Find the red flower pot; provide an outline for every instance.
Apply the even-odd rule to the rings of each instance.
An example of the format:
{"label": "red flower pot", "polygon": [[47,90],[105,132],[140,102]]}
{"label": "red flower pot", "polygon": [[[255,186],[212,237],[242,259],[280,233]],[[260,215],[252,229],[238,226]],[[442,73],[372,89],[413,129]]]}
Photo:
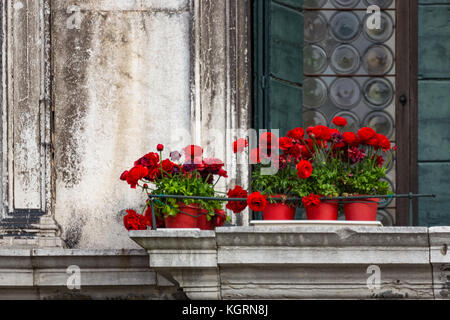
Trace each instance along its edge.
{"label": "red flower pot", "polygon": [[199,209],[197,204],[187,205],[180,203],[178,203],[180,212],[175,216],[169,216],[164,219],[166,228],[197,228],[197,218]]}
{"label": "red flower pot", "polygon": [[317,206],[308,208],[304,208],[306,209],[307,220],[337,220],[338,216],[338,201],[328,200],[324,201],[323,201]]}
{"label": "red flower pot", "polygon": [[[280,202],[272,203],[268,202],[266,207],[263,211],[263,220],[294,220],[296,208]],[[281,195],[274,195],[275,198],[281,197]]]}
{"label": "red flower pot", "polygon": [[353,221],[376,221],[376,218],[378,207],[380,200],[379,198],[366,198],[364,199],[352,199],[344,200],[344,208],[346,220]]}
{"label": "red flower pot", "polygon": [[213,217],[208,221],[207,215],[208,211],[208,210],[203,209],[199,209],[198,211],[199,215],[197,219],[197,227],[202,230],[213,230],[214,226],[213,223],[214,217]]}

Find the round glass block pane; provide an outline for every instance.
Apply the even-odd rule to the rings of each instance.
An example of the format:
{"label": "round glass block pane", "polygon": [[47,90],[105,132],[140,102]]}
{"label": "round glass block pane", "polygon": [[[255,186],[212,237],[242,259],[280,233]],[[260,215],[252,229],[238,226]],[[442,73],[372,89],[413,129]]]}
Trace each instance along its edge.
{"label": "round glass block pane", "polygon": [[[349,111],[341,111],[333,115],[332,119],[336,117],[337,116],[345,118],[347,121],[347,126],[345,127],[345,131],[349,131],[356,132],[360,127],[359,120],[357,116],[353,113]],[[338,128],[339,127],[335,126],[331,121],[330,127]]]}
{"label": "round glass block pane", "polygon": [[358,0],[331,0],[331,1],[336,8],[351,8],[355,7],[355,5],[360,1]]}
{"label": "round glass block pane", "polygon": [[364,85],[363,90],[364,97],[367,102],[372,106],[376,108],[382,108],[387,106],[392,100],[394,96],[394,90],[392,85],[390,81],[386,79],[382,78],[372,78],[367,81]]}
{"label": "round glass block pane", "polygon": [[326,69],[327,65],[327,58],[326,53],[321,47],[314,45],[307,45],[304,49],[304,72],[308,74],[320,74]]}
{"label": "round glass block pane", "polygon": [[327,87],[325,83],[321,80],[317,78],[305,78],[303,85],[303,102],[305,106],[310,107],[318,107],[322,105],[326,101],[327,97]]}
{"label": "round glass block pane", "polygon": [[325,18],[321,13],[312,11],[304,12],[304,37],[305,41],[310,42],[317,42],[321,41],[325,39],[327,35],[327,22]]}
{"label": "round glass block pane", "polygon": [[334,104],[341,108],[346,109],[351,109],[360,101],[361,97],[360,88],[357,82],[350,78],[338,78],[333,81],[330,87],[330,96]]}
{"label": "round glass block pane", "polygon": [[366,5],[368,6],[372,5],[376,5],[380,7],[381,8],[388,8],[391,4],[393,0],[365,0]]}
{"label": "round glass block pane", "polygon": [[353,13],[349,11],[340,11],[333,15],[330,20],[330,29],[333,36],[339,41],[347,42],[352,40],[356,38],[360,31],[360,22],[357,16]]}
{"label": "round glass block pane", "polygon": [[384,12],[381,12],[380,19],[380,28],[369,28],[367,25],[367,19],[372,15],[367,15],[364,21],[363,26],[364,33],[369,40],[379,43],[387,41],[392,36],[394,29],[394,24],[392,19],[390,15]]}
{"label": "round glass block pane", "polygon": [[303,3],[303,7],[306,8],[321,8],[325,4],[327,0],[304,0]]}
{"label": "round glass block pane", "polygon": [[334,71],[338,74],[347,74],[354,73],[359,67],[360,61],[360,57],[358,52],[353,46],[346,44],[339,46],[335,48],[331,56],[331,66]]}
{"label": "round glass block pane", "polygon": [[383,225],[384,226],[393,226],[394,224],[394,220],[392,216],[388,211],[384,210],[379,210],[377,213],[376,220],[381,222]]}
{"label": "round glass block pane", "polygon": [[393,120],[390,115],[385,112],[381,111],[376,111],[378,112],[373,112],[367,115],[367,116],[364,121],[365,126],[367,126],[373,128],[376,132],[384,135],[390,138],[394,131],[394,124]]}
{"label": "round glass block pane", "polygon": [[327,123],[326,119],[324,115],[318,111],[314,110],[308,110],[303,113],[303,128],[307,128],[311,126],[322,125],[327,125]]}
{"label": "round glass block pane", "polygon": [[383,75],[387,73],[391,68],[393,64],[393,55],[390,49],[383,45],[374,45],[369,48],[364,55],[362,61],[363,66],[366,71],[371,75]]}

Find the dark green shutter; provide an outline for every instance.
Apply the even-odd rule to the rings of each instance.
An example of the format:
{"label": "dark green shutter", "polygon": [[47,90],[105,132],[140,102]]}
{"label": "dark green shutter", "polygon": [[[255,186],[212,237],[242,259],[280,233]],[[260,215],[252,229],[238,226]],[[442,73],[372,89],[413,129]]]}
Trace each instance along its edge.
{"label": "dark green shutter", "polygon": [[254,65],[255,75],[254,79],[255,97],[255,128],[278,129],[283,136],[288,130],[301,125],[302,121],[302,94],[303,60],[303,29],[302,0],[280,0],[276,1],[264,0],[254,0],[254,37],[255,41],[254,50],[255,61]]}
{"label": "dark green shutter", "polygon": [[[303,27],[302,0],[254,0],[254,26],[253,30],[254,42],[254,125],[255,129],[280,129],[280,135],[285,135],[288,130],[302,125],[302,89],[303,67]],[[261,219],[261,214],[255,214],[253,219]],[[297,218],[301,217],[303,211],[298,209]]]}
{"label": "dark green shutter", "polygon": [[419,0],[419,75],[418,132],[419,144],[418,149],[419,169],[418,176],[420,193],[434,193],[438,197],[434,199],[419,199],[419,224],[423,226],[442,225],[450,225],[450,80],[450,17],[449,0],[432,1],[428,0]]}

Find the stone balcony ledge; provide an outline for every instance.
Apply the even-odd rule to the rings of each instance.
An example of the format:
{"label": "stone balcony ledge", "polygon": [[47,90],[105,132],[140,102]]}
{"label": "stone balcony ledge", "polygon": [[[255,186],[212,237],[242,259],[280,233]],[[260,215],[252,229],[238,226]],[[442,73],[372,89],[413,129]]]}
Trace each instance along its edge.
{"label": "stone balcony ledge", "polygon": [[450,253],[446,253],[450,240],[450,227],[381,227],[341,226],[253,226],[249,227],[224,227],[211,231],[201,231],[197,229],[162,229],[155,231],[131,231],[129,236],[149,252],[150,267],[181,287],[190,299],[365,299],[389,298],[424,299],[450,299]]}

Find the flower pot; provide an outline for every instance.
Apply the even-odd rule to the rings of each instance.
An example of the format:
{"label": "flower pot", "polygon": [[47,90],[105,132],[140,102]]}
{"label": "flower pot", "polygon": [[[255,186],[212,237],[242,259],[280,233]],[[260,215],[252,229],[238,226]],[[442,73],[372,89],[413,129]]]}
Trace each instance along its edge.
{"label": "flower pot", "polygon": [[197,204],[190,205],[186,205],[181,203],[178,203],[180,212],[175,216],[171,216],[165,217],[165,224],[166,228],[197,228],[197,221],[198,213],[199,209]]}
{"label": "flower pot", "polygon": [[208,210],[203,209],[199,209],[198,212],[199,214],[197,220],[197,228],[201,229],[202,230],[213,230],[214,227],[213,222],[214,217],[213,217],[208,221],[207,215],[208,211]]}
{"label": "flower pot", "polygon": [[305,208],[308,221],[309,220],[337,220],[338,216],[338,201],[328,200],[326,200],[321,202],[318,206],[311,207],[309,208]]}
{"label": "flower pot", "polygon": [[380,200],[379,198],[369,198],[365,199],[352,199],[344,200],[344,206],[345,216],[346,220],[353,221],[376,221],[376,218],[378,207]]}
{"label": "flower pot", "polygon": [[[263,220],[294,220],[295,216],[296,208],[280,202],[276,202],[278,203],[267,203],[266,207],[263,211]],[[281,197],[281,195],[274,195],[273,197],[278,198],[276,197]]]}

